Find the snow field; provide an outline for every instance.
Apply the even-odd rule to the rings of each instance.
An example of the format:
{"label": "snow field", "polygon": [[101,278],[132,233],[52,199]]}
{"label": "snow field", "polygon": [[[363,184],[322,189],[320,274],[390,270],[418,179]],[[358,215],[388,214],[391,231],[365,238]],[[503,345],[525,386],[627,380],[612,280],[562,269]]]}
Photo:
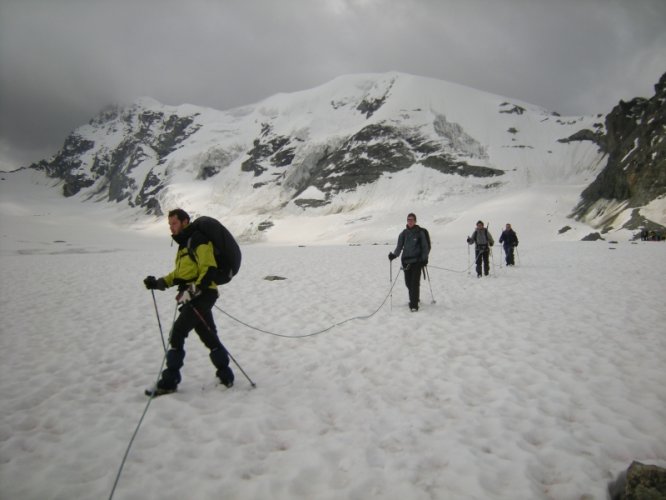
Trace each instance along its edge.
{"label": "snow field", "polygon": [[[516,268],[500,267],[500,252],[496,245],[492,277],[479,279],[467,273],[467,247],[439,241],[429,262],[434,305],[427,282],[421,282],[421,311],[409,313],[405,286],[394,262],[392,295],[370,319],[349,321],[322,334],[300,339],[281,338],[253,330],[214,310],[221,339],[258,387],[253,389],[237,368],[234,388],[217,387],[207,351],[193,332],[189,338],[180,392],[153,400],[132,447],[113,498],[163,498],[483,498],[604,499],[606,485],[634,459],[655,463],[666,461],[666,391],[663,385],[666,345],[663,333],[663,244],[595,242],[533,243],[523,234]],[[146,274],[162,275],[171,268],[174,251],[166,236],[149,239],[118,232],[109,234],[111,253],[100,249],[100,240],[86,248],[62,243],[24,244],[23,252],[2,250],[0,301],[4,319],[0,337],[0,399],[0,483],[7,498],[96,498],[108,496],[130,437],[147,402],[142,389],[155,381],[163,353],[152,297],[140,282]],[[389,293],[389,246],[253,246],[243,246],[244,260],[239,276],[223,288],[218,307],[256,328],[287,335],[304,335],[376,310]],[[175,312],[172,291],[155,293],[165,336]],[[265,281],[267,275],[284,276],[286,281]]]}

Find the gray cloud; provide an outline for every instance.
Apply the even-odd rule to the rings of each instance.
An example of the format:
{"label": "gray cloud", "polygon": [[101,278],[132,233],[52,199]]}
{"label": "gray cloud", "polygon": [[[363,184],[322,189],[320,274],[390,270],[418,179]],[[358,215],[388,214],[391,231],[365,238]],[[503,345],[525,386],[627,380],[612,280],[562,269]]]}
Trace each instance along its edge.
{"label": "gray cloud", "polygon": [[303,90],[347,73],[398,71],[442,79],[537,104],[564,114],[606,113],[621,99],[653,95],[653,86],[666,68],[666,3],[661,0],[497,0],[193,0],[186,2],[171,0],[102,1],[98,0],[0,0],[0,157],[11,164],[26,164],[54,153],[71,130],[85,122],[110,102],[125,103],[145,94],[168,104],[188,103],[224,109],[255,102],[275,93]]}

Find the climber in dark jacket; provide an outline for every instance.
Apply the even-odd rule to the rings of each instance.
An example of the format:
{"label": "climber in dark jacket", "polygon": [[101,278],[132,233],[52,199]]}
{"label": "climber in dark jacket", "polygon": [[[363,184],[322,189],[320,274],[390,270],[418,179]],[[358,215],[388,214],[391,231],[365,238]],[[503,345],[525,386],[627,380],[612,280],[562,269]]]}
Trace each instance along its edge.
{"label": "climber in dark jacket", "polygon": [[507,223],[505,229],[502,233],[499,239],[499,243],[503,243],[503,247],[505,255],[506,265],[508,266],[512,266],[515,264],[514,255],[514,248],[518,246],[518,239],[516,234],[512,228],[511,224]]}
{"label": "climber in dark jacket", "polygon": [[411,213],[407,217],[407,223],[406,227],[399,235],[396,249],[387,256],[391,261],[402,254],[401,260],[405,278],[405,282],[409,295],[409,307],[412,312],[418,311],[420,295],[420,283],[421,273],[423,266],[427,265],[429,247],[425,233],[416,223],[416,218],[415,214]]}
{"label": "climber in dark jacket", "polygon": [[476,229],[472,235],[466,239],[469,245],[475,244],[475,257],[477,277],[481,279],[482,263],[485,276],[488,276],[489,272],[489,262],[490,248],[495,244],[492,236],[484,225],[483,221],[478,221],[476,225]]}

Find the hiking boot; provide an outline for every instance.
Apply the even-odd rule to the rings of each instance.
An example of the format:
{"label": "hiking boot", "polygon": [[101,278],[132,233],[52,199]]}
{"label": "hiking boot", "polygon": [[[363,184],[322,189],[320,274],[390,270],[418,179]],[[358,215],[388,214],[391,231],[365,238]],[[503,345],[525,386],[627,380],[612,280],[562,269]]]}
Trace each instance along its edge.
{"label": "hiking boot", "polygon": [[154,386],[150,388],[147,388],[144,392],[145,395],[151,397],[155,397],[176,392],[177,388],[168,389],[166,388],[162,388],[158,386]]}
{"label": "hiking boot", "polygon": [[224,368],[226,369],[218,370],[216,374],[221,384],[228,388],[230,388],[234,385],[234,381],[235,377],[233,371],[228,367]]}

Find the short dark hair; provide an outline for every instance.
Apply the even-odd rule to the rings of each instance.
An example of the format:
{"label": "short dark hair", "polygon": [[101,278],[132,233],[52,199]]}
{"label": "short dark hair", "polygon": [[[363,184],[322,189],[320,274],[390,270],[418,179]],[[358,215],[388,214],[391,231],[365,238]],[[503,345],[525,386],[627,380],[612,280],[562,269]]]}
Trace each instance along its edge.
{"label": "short dark hair", "polygon": [[190,218],[189,214],[182,209],[178,208],[170,211],[169,210],[168,216],[169,218],[173,217],[177,217],[181,222],[190,220]]}
{"label": "short dark hair", "polygon": [[416,215],[413,213],[409,213],[407,217],[409,218],[413,218],[415,222],[417,220]]}

